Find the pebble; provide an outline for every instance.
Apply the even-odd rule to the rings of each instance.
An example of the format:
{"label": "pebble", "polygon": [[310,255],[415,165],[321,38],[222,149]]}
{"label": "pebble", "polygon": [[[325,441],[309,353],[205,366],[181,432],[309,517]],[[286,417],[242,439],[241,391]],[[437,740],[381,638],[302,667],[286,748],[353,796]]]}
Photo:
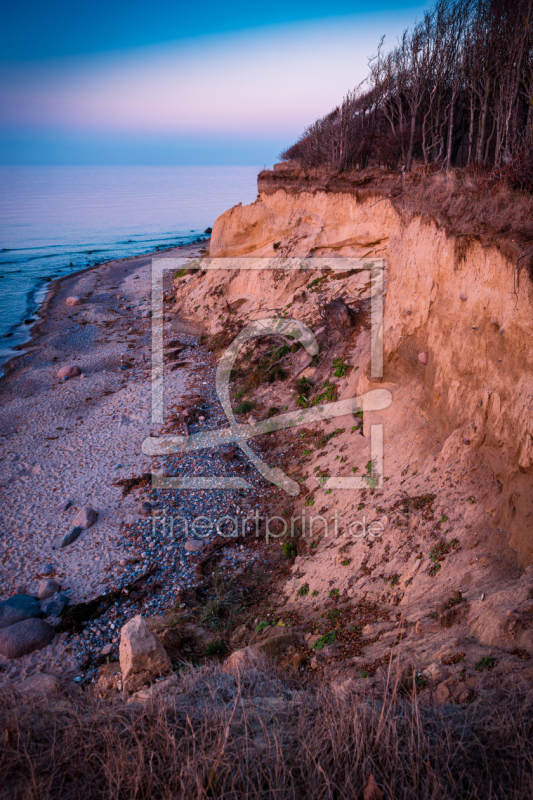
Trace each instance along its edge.
{"label": "pebble", "polygon": [[80,367],[76,365],[69,365],[71,366],[66,366],[59,369],[56,376],[60,379],[66,379],[78,376],[80,375],[82,371]]}
{"label": "pebble", "polygon": [[82,305],[82,301],[79,297],[75,296],[68,296],[66,300],[66,305],[69,306],[78,306]]}
{"label": "pebble", "polygon": [[86,530],[95,524],[99,514],[90,506],[85,506],[80,509],[73,520],[73,525],[83,530]]}
{"label": "pebble", "polygon": [[189,552],[196,552],[200,551],[203,547],[204,543],[202,541],[194,539],[189,539],[185,544],[184,549]]}
{"label": "pebble", "polygon": [[39,600],[44,600],[51,597],[60,590],[60,586],[55,580],[49,579],[44,579],[39,582],[37,592],[37,596]]}
{"label": "pebble", "polygon": [[71,544],[81,535],[82,531],[81,527],[75,526],[72,530],[64,535],[62,539],[60,544],[60,548],[66,547]]}
{"label": "pebble", "polygon": [[424,365],[427,365],[428,359],[427,353],[425,352],[421,352],[423,353],[419,353],[418,357],[419,361]]}
{"label": "pebble", "polygon": [[465,301],[467,300],[467,296],[466,294],[462,292],[459,297],[460,297],[460,300],[464,302]]}

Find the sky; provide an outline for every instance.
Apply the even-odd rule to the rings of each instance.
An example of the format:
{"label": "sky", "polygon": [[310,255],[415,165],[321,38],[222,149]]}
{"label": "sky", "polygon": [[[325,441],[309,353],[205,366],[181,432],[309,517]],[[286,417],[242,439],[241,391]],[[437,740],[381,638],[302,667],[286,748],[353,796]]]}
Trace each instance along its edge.
{"label": "sky", "polygon": [[4,5],[0,15],[0,164],[229,164],[272,165],[312,121],[333,109],[368,73],[368,57],[375,53],[380,37],[385,34],[385,45],[392,46],[404,28],[412,26],[427,4],[396,0],[330,0],[277,0],[264,4],[232,2],[182,2],[122,0],[81,2],[23,0]]}

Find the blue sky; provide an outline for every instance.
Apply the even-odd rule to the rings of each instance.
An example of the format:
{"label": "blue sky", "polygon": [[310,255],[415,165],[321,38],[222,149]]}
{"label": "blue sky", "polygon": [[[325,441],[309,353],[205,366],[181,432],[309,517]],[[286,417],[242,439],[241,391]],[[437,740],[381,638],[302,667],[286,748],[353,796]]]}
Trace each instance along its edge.
{"label": "blue sky", "polygon": [[422,13],[422,3],[376,0],[372,3],[310,0],[259,5],[250,3],[106,2],[95,0],[90,4],[67,2],[4,4],[0,19],[0,164],[272,164],[281,150],[291,144],[306,125],[335,106],[367,74],[367,59],[384,33],[389,44]]}

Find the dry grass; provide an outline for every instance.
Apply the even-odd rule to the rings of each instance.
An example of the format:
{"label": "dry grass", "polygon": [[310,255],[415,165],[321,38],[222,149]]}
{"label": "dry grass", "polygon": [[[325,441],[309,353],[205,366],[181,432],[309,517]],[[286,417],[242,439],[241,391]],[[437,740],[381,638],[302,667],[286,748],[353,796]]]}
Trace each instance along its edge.
{"label": "dry grass", "polygon": [[490,173],[485,170],[465,169],[449,173],[440,172],[433,174],[421,167],[406,178],[401,192],[393,202],[402,215],[419,215],[433,220],[450,234],[459,237],[458,247],[464,250],[458,255],[465,255],[469,239],[476,239],[485,244],[498,244],[514,262],[533,246],[533,194],[511,187],[505,177],[496,171]]}
{"label": "dry grass", "polygon": [[[361,798],[371,773],[387,798],[456,800],[531,797],[533,792],[533,757],[532,748],[533,696],[526,691],[502,698],[495,694],[470,707],[423,707],[394,693],[386,703],[363,701],[355,695],[337,694],[325,686],[293,692],[265,670],[248,670],[241,682],[215,668],[203,668],[183,674],[178,693],[171,699],[155,701],[143,709],[119,704],[105,705],[88,694],[52,701],[40,700],[22,704],[13,698],[2,704],[1,797],[22,799],[163,798],[306,798]],[[253,710],[259,696],[267,710]]]}

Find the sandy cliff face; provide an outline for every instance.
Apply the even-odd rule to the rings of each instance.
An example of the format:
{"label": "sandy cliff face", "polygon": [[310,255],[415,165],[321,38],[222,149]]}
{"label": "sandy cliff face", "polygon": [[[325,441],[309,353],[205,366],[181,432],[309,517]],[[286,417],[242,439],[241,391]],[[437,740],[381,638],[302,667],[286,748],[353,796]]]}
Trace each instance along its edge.
{"label": "sandy cliff face", "polygon": [[[385,381],[404,388],[408,385],[419,400],[419,412],[437,432],[440,466],[455,465],[455,481],[467,480],[473,471],[484,470],[485,508],[491,526],[502,531],[524,567],[533,561],[533,412],[530,404],[533,393],[533,286],[524,274],[518,283],[514,265],[495,247],[484,247],[473,239],[466,247],[429,220],[417,217],[405,221],[396,210],[391,199],[366,187],[364,198],[348,188],[304,184],[302,192],[273,173],[259,181],[260,198],[248,207],[237,206],[223,214],[214,225],[210,256],[332,256],[383,257],[387,259],[388,282],[385,307]],[[418,354],[427,352],[427,365],[422,365]]]}

